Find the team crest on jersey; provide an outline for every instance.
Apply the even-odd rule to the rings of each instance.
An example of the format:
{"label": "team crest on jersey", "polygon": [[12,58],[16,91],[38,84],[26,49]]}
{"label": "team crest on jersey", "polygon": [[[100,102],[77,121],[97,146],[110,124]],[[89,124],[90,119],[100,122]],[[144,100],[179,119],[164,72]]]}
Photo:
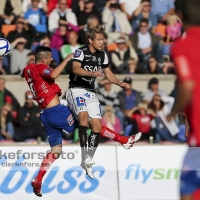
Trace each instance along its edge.
{"label": "team crest on jersey", "polygon": [[80,56],[82,52],[81,50],[77,49],[76,50],[74,54],[74,58],[76,58]]}
{"label": "team crest on jersey", "polygon": [[51,70],[47,69],[45,69],[44,72],[45,75],[49,75],[51,72]]}
{"label": "team crest on jersey", "polygon": [[97,60],[95,56],[93,56],[92,59],[92,61],[96,62]]}
{"label": "team crest on jersey", "polygon": [[98,65],[101,65],[101,58],[99,56],[98,61]]}

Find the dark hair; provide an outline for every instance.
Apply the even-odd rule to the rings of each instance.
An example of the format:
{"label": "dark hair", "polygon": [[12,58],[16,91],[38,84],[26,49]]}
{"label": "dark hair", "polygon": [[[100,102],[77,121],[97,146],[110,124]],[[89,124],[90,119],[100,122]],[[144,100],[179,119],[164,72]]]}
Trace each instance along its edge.
{"label": "dark hair", "polygon": [[40,61],[42,58],[47,58],[48,55],[47,54],[48,52],[51,53],[51,48],[43,46],[39,46],[36,48],[35,55],[36,62]]}
{"label": "dark hair", "polygon": [[150,0],[141,0],[141,3],[145,2],[149,2],[150,4]]}
{"label": "dark hair", "polygon": [[91,16],[90,14],[87,20],[88,23],[90,21],[88,20],[95,19],[99,21],[99,18],[95,15],[92,14]]}
{"label": "dark hair", "polygon": [[35,53],[33,52],[31,52],[27,54],[27,56],[31,56],[31,55],[35,56]]}
{"label": "dark hair", "polygon": [[184,23],[189,25],[200,26],[200,1],[198,0],[177,0],[177,5],[180,10],[180,11],[182,14],[183,21]]}
{"label": "dark hair", "polygon": [[150,64],[149,60],[152,59],[153,59],[157,62],[156,67],[153,73],[154,74],[160,74],[160,68],[158,64],[157,60],[155,56],[150,56],[148,60],[148,66],[147,67],[149,71],[150,74],[151,72]]}
{"label": "dark hair", "polygon": [[[154,103],[154,99],[156,96],[160,97],[160,95],[159,94],[155,94],[152,99],[148,107],[148,108],[153,110],[155,113],[157,111],[156,107]],[[162,110],[165,104],[161,99],[160,103],[160,107],[159,110]]]}
{"label": "dark hair", "polygon": [[146,23],[148,26],[149,22],[148,19],[144,18],[141,19],[139,24],[144,23]]}

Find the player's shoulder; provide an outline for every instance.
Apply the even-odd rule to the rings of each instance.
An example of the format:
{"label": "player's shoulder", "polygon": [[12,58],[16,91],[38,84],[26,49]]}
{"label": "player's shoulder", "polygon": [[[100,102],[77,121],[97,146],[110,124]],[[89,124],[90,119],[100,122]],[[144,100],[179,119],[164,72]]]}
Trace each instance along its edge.
{"label": "player's shoulder", "polygon": [[74,53],[74,58],[78,58],[79,57],[83,54],[84,54],[86,50],[88,50],[86,46],[82,46],[82,47],[77,48]]}

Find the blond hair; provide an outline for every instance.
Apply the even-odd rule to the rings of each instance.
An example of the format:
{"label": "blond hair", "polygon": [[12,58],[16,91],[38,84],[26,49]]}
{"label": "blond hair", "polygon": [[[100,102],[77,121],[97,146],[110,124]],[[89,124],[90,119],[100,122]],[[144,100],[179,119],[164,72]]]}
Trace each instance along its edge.
{"label": "blond hair", "polygon": [[180,18],[176,15],[174,14],[172,14],[168,16],[167,19],[167,23],[168,25],[172,25],[172,20],[176,19],[177,22],[181,22]]}
{"label": "blond hair", "polygon": [[111,110],[112,115],[111,113],[111,118],[107,118],[109,117],[107,115],[105,111],[104,113],[104,117],[106,121],[110,121],[113,125],[116,123],[116,119],[113,107],[109,106],[105,106],[105,110],[103,111],[110,110]]}
{"label": "blond hair", "polygon": [[96,38],[96,34],[103,34],[104,38],[106,36],[105,29],[102,25],[98,25],[94,26],[91,25],[87,31],[86,34],[86,38],[87,42],[89,39],[94,40]]}

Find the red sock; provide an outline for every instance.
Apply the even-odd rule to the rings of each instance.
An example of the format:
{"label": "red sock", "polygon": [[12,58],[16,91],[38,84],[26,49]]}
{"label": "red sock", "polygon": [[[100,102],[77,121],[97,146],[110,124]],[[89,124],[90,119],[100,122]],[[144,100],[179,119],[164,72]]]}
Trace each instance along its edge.
{"label": "red sock", "polygon": [[42,162],[39,172],[37,176],[38,181],[42,182],[42,180],[44,176],[55,160],[57,159],[57,155],[53,154],[55,153],[49,152],[45,157]]}
{"label": "red sock", "polygon": [[102,128],[100,134],[102,137],[108,138],[118,142],[121,144],[126,144],[128,141],[129,137],[122,136],[119,134],[115,132],[103,125],[102,124]]}

